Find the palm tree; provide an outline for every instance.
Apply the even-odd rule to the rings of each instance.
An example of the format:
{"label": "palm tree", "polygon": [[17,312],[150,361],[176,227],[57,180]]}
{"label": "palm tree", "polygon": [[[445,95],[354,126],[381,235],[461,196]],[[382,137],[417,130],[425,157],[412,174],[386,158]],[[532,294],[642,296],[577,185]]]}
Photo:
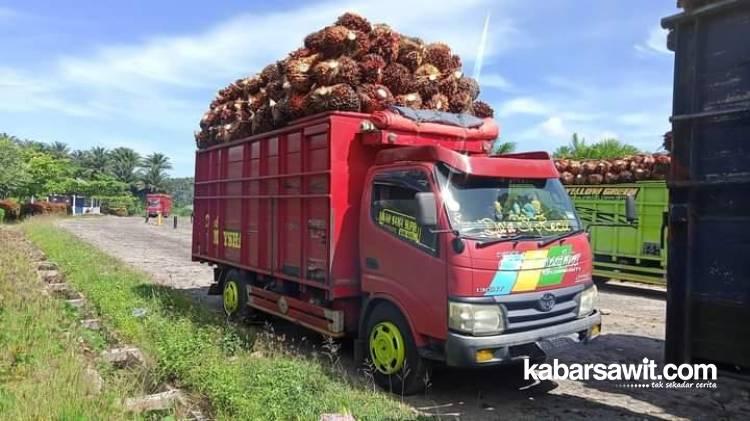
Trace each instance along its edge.
{"label": "palm tree", "polygon": [[102,175],[107,175],[111,174],[111,166],[112,162],[109,151],[105,148],[101,147],[94,147],[86,151],[76,150],[70,153],[70,158],[74,165],[78,167],[76,176],[80,178],[90,179]]}
{"label": "palm tree", "polygon": [[574,133],[570,144],[565,146],[558,147],[552,155],[556,158],[591,159],[612,159],[619,158],[636,154],[640,152],[636,147],[611,138],[602,140],[587,146],[585,139],[578,137],[577,133]]}
{"label": "palm tree", "polygon": [[558,147],[553,153],[554,158],[586,158],[589,153],[589,146],[587,146],[584,138],[580,137],[577,133],[573,133],[571,141],[569,145]]}
{"label": "palm tree", "polygon": [[610,138],[601,140],[601,141],[591,145],[590,149],[589,158],[598,159],[608,159],[619,158],[636,154],[640,152],[637,148],[619,141],[619,140]]}
{"label": "palm tree", "polygon": [[173,169],[168,157],[160,153],[153,153],[143,158],[140,165],[143,170],[138,185],[139,189],[149,192],[164,191],[168,177],[165,170]]}
{"label": "palm tree", "polygon": [[56,157],[61,158],[68,158],[70,153],[70,149],[68,145],[62,142],[55,141],[47,147],[47,151]]}
{"label": "palm tree", "polygon": [[499,155],[506,154],[514,152],[517,146],[515,142],[500,142],[496,141],[493,145],[491,155]]}
{"label": "palm tree", "polygon": [[106,148],[97,146],[90,149],[89,152],[89,162],[91,166],[99,169],[104,172],[110,167],[111,161],[110,152]]}
{"label": "palm tree", "polygon": [[120,147],[113,150],[110,155],[112,163],[111,162],[112,175],[120,181],[124,183],[131,184],[136,183],[138,175],[136,171],[141,161],[140,155],[132,149],[125,147]]}
{"label": "palm tree", "polygon": [[23,140],[18,140],[18,144],[24,148],[26,148],[40,152],[49,152],[49,146],[45,143],[38,141],[25,139]]}

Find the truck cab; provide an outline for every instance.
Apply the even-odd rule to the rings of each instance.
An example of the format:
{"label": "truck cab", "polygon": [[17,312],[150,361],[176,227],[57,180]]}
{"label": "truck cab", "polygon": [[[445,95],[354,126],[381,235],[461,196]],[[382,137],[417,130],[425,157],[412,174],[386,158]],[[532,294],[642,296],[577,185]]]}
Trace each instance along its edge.
{"label": "truck cab", "polygon": [[147,193],[146,200],[147,213],[149,217],[157,217],[159,214],[163,217],[168,217],[171,212],[172,203],[172,199],[170,195],[158,193],[148,194]]}
{"label": "truck cab", "polygon": [[[414,347],[420,356],[444,361],[451,366],[488,366],[525,358],[542,358],[544,353],[537,344],[539,340],[572,334],[584,340],[597,336],[600,325],[600,314],[594,309],[597,292],[591,277],[591,254],[587,236],[546,152],[493,157],[466,156],[439,146],[395,148],[382,152],[368,174],[360,219],[360,243],[363,290],[373,299],[393,303],[408,321]],[[396,371],[408,362],[408,351],[400,353],[397,345],[404,334],[399,327],[386,322],[381,328],[371,327],[368,340],[369,357],[381,372]],[[387,336],[380,342],[371,332]]]}

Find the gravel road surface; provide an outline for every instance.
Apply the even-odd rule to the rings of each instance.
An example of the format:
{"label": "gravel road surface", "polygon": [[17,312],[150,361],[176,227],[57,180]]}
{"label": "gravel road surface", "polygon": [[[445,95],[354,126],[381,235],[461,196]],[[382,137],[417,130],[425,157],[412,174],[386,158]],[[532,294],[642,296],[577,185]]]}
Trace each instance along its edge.
{"label": "gravel road surface", "polygon": [[[535,383],[523,380],[523,367],[516,366],[483,370],[436,369],[431,380],[432,385],[427,394],[405,398],[406,402],[426,413],[440,415],[446,419],[582,419],[586,418],[651,419],[748,419],[750,415],[750,385],[720,376],[717,389],[653,389],[612,381],[543,381]],[[180,218],[177,230],[170,223],[158,226],[152,221],[146,224],[142,218],[120,218],[107,216],[63,219],[59,225],[111,255],[150,274],[155,283],[182,290],[191,295],[200,303],[219,312],[221,308],[219,297],[205,295],[212,280],[212,268],[190,261],[191,233],[189,218]],[[550,352],[550,357],[569,363],[638,363],[646,357],[661,363],[665,331],[665,298],[663,289],[622,283],[610,283],[601,288],[599,305],[603,313],[603,331],[601,336],[587,345],[559,343]]]}

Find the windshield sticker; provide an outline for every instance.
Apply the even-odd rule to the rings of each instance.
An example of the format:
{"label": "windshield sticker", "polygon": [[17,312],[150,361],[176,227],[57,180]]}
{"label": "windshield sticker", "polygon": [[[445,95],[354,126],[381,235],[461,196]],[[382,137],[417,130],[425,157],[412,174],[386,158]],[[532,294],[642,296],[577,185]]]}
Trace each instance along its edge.
{"label": "windshield sticker", "polygon": [[515,292],[533,291],[541,287],[546,287],[561,284],[566,273],[575,273],[580,271],[580,253],[574,253],[571,245],[560,245],[547,249],[531,250],[523,252],[510,252],[501,254],[497,270],[489,286],[478,290],[486,296],[506,295]]}
{"label": "windshield sticker", "polygon": [[421,228],[417,223],[416,218],[387,209],[381,209],[378,214],[378,218],[377,222],[382,226],[400,237],[407,239],[416,243],[420,243],[421,233]]}
{"label": "windshield sticker", "polygon": [[562,233],[571,231],[572,229],[570,220],[565,219],[555,220],[547,220],[542,214],[534,220],[524,217],[520,217],[515,220],[507,221],[494,221],[488,218],[482,220],[469,223],[461,223],[461,229],[467,231],[472,230],[476,231],[481,230],[478,234],[482,236],[493,237],[511,236],[516,234],[531,233],[545,234],[552,233]]}
{"label": "windshield sticker", "polygon": [[614,200],[619,199],[623,199],[628,196],[637,197],[640,189],[639,187],[567,187],[566,190],[571,197],[582,198],[589,198],[610,199]]}

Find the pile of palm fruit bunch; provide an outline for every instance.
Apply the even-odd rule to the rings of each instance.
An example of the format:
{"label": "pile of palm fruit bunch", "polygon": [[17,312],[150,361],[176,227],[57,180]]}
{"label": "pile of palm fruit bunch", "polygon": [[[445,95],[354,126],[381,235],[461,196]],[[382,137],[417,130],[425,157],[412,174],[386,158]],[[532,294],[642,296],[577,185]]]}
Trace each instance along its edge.
{"label": "pile of palm fruit bunch", "polygon": [[230,141],[265,132],[284,126],[292,120],[325,111],[347,111],[369,113],[385,109],[392,105],[457,113],[469,113],[481,118],[493,117],[494,112],[488,104],[478,100],[479,88],[477,81],[463,75],[461,59],[444,42],[426,43],[420,39],[400,34],[386,24],[372,24],[364,17],[351,13],[345,13],[332,25],[310,34],[304,40],[304,46],[288,54],[286,58],[267,66],[258,74],[240,79],[220,90],[201,120],[196,139],[199,148]]}
{"label": "pile of palm fruit bunch", "polygon": [[664,180],[668,174],[671,157],[667,154],[639,154],[619,159],[588,159],[584,160],[566,159],[555,159],[555,165],[560,174],[562,183],[570,185],[593,185],[626,183],[647,180]]}

